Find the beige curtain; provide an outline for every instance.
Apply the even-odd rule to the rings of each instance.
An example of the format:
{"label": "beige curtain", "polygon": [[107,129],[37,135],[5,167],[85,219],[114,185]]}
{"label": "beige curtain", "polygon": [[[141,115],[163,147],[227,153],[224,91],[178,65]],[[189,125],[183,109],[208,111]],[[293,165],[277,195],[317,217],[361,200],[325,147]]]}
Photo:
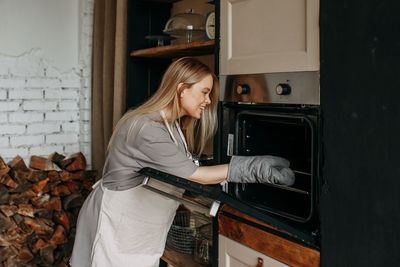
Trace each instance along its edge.
{"label": "beige curtain", "polygon": [[126,86],[126,48],[127,42],[126,38],[127,34],[127,0],[95,0],[94,4],[93,47],[92,74],[92,167],[101,173],[103,168],[107,146],[115,125],[122,116],[125,110]]}

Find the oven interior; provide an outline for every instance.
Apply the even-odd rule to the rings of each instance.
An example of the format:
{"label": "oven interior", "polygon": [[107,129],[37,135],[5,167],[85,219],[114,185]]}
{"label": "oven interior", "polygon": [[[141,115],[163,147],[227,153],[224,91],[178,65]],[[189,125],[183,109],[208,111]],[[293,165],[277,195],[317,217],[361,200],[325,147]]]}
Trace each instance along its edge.
{"label": "oven interior", "polygon": [[279,107],[279,111],[268,108],[254,108],[248,105],[241,108],[239,104],[232,108],[227,104],[224,111],[223,142],[226,150],[225,162],[228,162],[231,155],[253,156],[258,155],[270,155],[282,157],[290,161],[290,168],[294,171],[296,179],[295,184],[291,186],[287,186],[268,184],[243,184],[229,183],[225,190],[234,197],[251,205],[259,210],[275,214],[300,222],[307,222],[313,217],[315,198],[315,186],[318,161],[317,150],[316,123],[317,119],[315,115],[303,113],[301,109],[295,108],[286,110]]}

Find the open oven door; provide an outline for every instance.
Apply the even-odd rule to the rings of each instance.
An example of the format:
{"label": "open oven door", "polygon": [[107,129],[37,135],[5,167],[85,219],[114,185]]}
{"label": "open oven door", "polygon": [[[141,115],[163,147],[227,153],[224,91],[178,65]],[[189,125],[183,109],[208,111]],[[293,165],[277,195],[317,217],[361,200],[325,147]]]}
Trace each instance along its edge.
{"label": "open oven door", "polygon": [[[223,193],[219,185],[204,185],[160,171],[150,168],[142,168],[139,172],[145,176],[142,186],[149,190],[179,202],[191,208],[196,211],[205,215],[215,217],[221,205],[221,196]],[[175,190],[171,190],[172,187]]]}
{"label": "open oven door", "polygon": [[300,229],[296,226],[296,222],[292,222],[281,218],[271,213],[263,212],[247,203],[235,198],[223,191],[220,185],[204,185],[151,168],[146,167],[139,171],[145,178],[142,184],[143,187],[149,190],[175,200],[185,205],[198,212],[210,217],[216,216],[223,205],[227,205],[243,213],[261,221],[292,237],[309,245],[316,246],[317,240],[313,234],[306,229]]}

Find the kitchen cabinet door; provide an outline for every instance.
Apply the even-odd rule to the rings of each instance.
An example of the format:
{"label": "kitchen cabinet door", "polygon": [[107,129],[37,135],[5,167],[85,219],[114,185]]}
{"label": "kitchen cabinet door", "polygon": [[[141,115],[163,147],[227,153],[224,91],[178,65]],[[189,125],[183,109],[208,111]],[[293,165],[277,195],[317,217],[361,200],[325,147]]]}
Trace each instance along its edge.
{"label": "kitchen cabinet door", "polygon": [[[257,266],[272,267],[278,267],[289,266],[258,252],[248,247],[241,244],[222,235],[219,235],[219,241],[218,239],[219,247],[219,267],[253,267]],[[259,258],[262,259],[262,264],[258,262]]]}
{"label": "kitchen cabinet door", "polygon": [[237,74],[304,71],[319,71],[319,0],[221,0],[221,13],[220,74],[224,75]]}

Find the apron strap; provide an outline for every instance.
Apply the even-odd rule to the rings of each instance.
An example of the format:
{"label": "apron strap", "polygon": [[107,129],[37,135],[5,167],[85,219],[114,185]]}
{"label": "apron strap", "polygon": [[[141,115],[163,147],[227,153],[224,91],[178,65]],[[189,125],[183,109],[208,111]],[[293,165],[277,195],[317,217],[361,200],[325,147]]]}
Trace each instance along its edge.
{"label": "apron strap", "polygon": [[[183,144],[188,158],[193,160],[193,158],[191,154],[188,149],[187,143],[184,135],[180,127],[179,123],[175,120],[175,126],[177,129]],[[178,146],[178,143],[174,135],[168,122],[166,118],[166,116],[163,110],[162,111],[161,109],[160,114],[163,119],[165,126],[166,124],[167,129],[171,136],[171,137],[176,145]]]}

